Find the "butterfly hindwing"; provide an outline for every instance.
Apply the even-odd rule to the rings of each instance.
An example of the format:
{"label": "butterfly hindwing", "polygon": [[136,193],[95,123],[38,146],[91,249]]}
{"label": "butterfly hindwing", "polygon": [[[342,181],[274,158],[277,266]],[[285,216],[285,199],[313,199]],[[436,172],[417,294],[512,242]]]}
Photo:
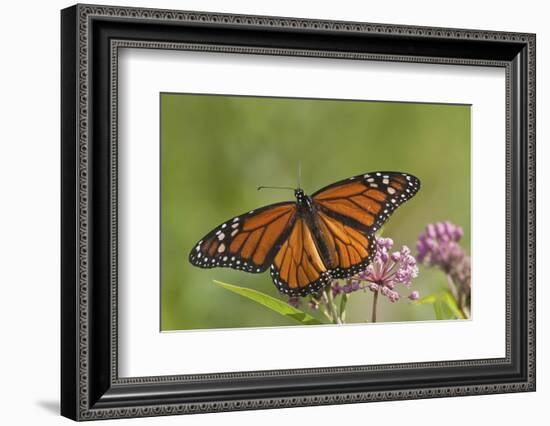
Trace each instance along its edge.
{"label": "butterfly hindwing", "polygon": [[189,260],[193,265],[204,268],[225,267],[256,273],[263,272],[268,268],[283,242],[287,237],[295,220],[296,202],[284,202],[267,206],[233,218],[225,222],[210,232],[198,242],[189,254]]}
{"label": "butterfly hindwing", "polygon": [[275,257],[271,266],[271,274],[273,281],[278,289],[282,292],[291,296],[304,296],[318,291],[330,282],[331,276],[324,263],[315,241],[313,232],[302,217],[298,216],[288,237],[284,242]]}
{"label": "butterfly hindwing", "polygon": [[328,256],[329,269],[330,275],[334,278],[348,278],[364,270],[371,262],[376,252],[375,239],[374,235],[361,229],[356,228],[324,213],[321,211],[318,212],[319,219],[318,224]]}

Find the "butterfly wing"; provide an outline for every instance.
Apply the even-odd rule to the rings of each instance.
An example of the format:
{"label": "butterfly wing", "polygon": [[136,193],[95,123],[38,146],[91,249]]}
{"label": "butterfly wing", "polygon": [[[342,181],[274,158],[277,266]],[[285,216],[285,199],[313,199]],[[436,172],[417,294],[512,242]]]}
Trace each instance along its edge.
{"label": "butterfly wing", "polygon": [[405,173],[389,172],[374,172],[356,176],[340,181],[321,189],[312,195],[314,202],[329,215],[357,228],[372,232],[378,230],[385,222],[396,208],[415,195],[420,187],[420,180],[414,176]]}
{"label": "butterfly wing", "polygon": [[314,238],[313,232],[302,217],[298,216],[287,239],[283,243],[280,249],[276,255],[271,266],[271,275],[274,282],[279,291],[292,296],[304,296],[316,292],[330,282],[331,276],[324,263]]}
{"label": "butterfly wing", "polygon": [[362,271],[370,264],[376,252],[376,244],[374,234],[363,229],[355,227],[340,220],[330,216],[321,210],[318,210],[318,225],[322,239],[320,244],[324,244],[326,248],[327,258],[329,259],[328,266],[330,274],[333,278],[348,278]]}
{"label": "butterfly wing", "polygon": [[220,225],[205,236],[194,246],[189,255],[189,260],[191,264],[202,268],[227,267],[254,273],[259,273],[266,270],[283,243],[288,237],[296,218],[296,202],[283,202],[270,205],[233,218]]}
{"label": "butterfly wing", "polygon": [[348,278],[365,269],[372,260],[376,251],[374,234],[385,222],[396,208],[415,195],[420,187],[419,179],[409,174],[392,172],[374,172],[356,176],[337,182],[322,189],[313,194],[312,199],[317,207],[318,225],[330,259],[329,271],[333,278]]}

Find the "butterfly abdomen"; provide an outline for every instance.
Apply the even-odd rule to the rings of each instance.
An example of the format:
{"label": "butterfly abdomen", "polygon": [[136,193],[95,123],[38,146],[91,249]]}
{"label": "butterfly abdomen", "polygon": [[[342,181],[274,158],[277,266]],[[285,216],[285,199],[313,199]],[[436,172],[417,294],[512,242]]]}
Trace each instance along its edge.
{"label": "butterfly abdomen", "polygon": [[337,260],[327,241],[327,237],[329,237],[326,232],[323,232],[322,224],[319,215],[318,208],[310,196],[304,194],[302,197],[297,196],[297,208],[298,214],[304,220],[311,231],[315,245],[323,261],[324,265],[328,268],[334,268],[337,264]]}

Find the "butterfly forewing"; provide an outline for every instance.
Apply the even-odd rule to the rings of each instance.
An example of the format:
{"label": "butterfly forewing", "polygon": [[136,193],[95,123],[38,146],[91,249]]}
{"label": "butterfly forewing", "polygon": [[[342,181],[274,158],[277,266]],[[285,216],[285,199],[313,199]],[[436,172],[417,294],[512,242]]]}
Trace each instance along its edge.
{"label": "butterfly forewing", "polygon": [[189,259],[192,264],[203,268],[226,267],[256,273],[265,271],[272,262],[282,243],[286,240],[295,220],[296,208],[296,202],[284,202],[267,206],[233,218],[217,227],[200,240],[190,252]]}
{"label": "butterfly forewing", "polygon": [[312,198],[321,211],[349,225],[371,233],[377,231],[381,227],[396,208],[415,195],[420,187],[420,181],[415,177],[409,174],[392,172],[374,172],[356,176],[337,182],[322,189],[313,194]]}

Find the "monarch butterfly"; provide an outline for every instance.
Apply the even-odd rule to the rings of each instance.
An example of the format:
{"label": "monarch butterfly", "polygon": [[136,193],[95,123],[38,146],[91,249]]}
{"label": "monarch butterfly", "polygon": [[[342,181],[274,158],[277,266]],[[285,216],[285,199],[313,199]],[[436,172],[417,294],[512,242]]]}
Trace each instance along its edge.
{"label": "monarch butterfly", "polygon": [[204,236],[192,249],[189,256],[190,263],[201,268],[227,267],[252,273],[262,273],[270,267],[272,279],[279,291],[291,296],[305,296],[319,291],[333,279],[351,277],[369,265],[376,251],[374,234],[384,223],[397,207],[415,195],[420,187],[420,179],[405,173],[379,171],[359,175],[328,185],[308,197],[300,187],[294,190],[296,201],[281,202],[263,207],[235,217],[223,223]]}

